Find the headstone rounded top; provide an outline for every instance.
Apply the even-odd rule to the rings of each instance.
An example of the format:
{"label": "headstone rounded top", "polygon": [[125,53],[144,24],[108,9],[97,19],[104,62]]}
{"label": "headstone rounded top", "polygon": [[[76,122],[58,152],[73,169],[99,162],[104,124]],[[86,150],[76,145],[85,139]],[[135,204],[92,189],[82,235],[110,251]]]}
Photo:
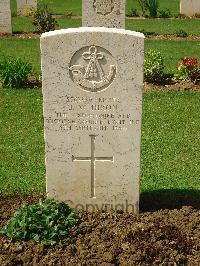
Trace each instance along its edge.
{"label": "headstone rounded top", "polygon": [[41,38],[66,34],[73,33],[89,32],[93,32],[95,33],[99,32],[106,33],[114,33],[126,35],[130,35],[135,36],[139,38],[145,38],[144,34],[139,32],[127,30],[114,28],[98,27],[82,27],[78,28],[73,28],[57,30],[44,33],[41,36]]}

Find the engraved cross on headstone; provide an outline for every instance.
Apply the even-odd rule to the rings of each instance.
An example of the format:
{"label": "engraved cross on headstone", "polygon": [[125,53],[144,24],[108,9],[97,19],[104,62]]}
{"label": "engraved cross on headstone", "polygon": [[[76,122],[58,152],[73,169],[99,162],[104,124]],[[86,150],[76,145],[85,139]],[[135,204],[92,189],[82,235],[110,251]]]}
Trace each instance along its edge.
{"label": "engraved cross on headstone", "polygon": [[95,157],[95,140],[98,135],[89,135],[91,139],[91,157],[76,157],[72,156],[72,161],[90,161],[91,163],[91,198],[95,198],[95,162],[98,161],[105,161],[114,162],[114,157]]}

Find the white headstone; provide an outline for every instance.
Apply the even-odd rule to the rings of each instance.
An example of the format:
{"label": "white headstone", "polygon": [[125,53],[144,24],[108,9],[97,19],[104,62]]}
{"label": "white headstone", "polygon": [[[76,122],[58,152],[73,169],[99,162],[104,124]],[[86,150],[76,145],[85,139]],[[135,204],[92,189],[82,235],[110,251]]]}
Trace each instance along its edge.
{"label": "white headstone", "polygon": [[125,0],[82,0],[82,25],[86,27],[100,27],[119,28],[125,28]]}
{"label": "white headstone", "polygon": [[195,15],[196,14],[200,14],[200,0],[180,0],[180,13],[190,17]]}
{"label": "white headstone", "polygon": [[36,10],[37,6],[37,0],[17,0],[17,11],[18,15],[22,15],[23,16],[28,15],[32,12]]}
{"label": "white headstone", "polygon": [[55,31],[43,34],[41,38],[42,68],[44,112],[44,120],[46,155],[46,167],[47,189],[48,196],[64,201],[76,209],[93,210],[111,208],[137,212],[139,203],[140,142],[141,134],[142,101],[143,79],[143,64],[144,38],[143,34],[119,29],[97,28],[80,28]]}
{"label": "white headstone", "polygon": [[0,0],[0,34],[12,34],[12,30],[11,17],[10,0]]}

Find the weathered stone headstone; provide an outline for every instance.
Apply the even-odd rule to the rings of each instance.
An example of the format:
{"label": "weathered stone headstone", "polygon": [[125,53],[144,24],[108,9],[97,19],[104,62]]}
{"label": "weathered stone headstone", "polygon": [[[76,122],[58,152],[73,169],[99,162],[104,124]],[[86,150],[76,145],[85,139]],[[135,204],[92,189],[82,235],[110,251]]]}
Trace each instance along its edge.
{"label": "weathered stone headstone", "polygon": [[37,0],[17,0],[17,11],[18,15],[24,16],[28,16],[29,15],[35,11],[37,7]]}
{"label": "weathered stone headstone", "polygon": [[86,27],[100,27],[119,28],[125,28],[125,0],[82,0],[82,25]]}
{"label": "weathered stone headstone", "polygon": [[121,209],[125,211],[138,211],[139,199],[140,144],[141,132],[143,75],[143,60],[144,38],[143,34],[119,29],[97,28],[84,28],[61,30],[42,34],[41,41],[43,90],[46,157],[46,167],[47,189],[48,196],[64,201],[76,209],[82,209],[91,211],[96,209]]}
{"label": "weathered stone headstone", "polygon": [[190,17],[195,15],[196,14],[200,14],[200,0],[180,0],[180,13]]}
{"label": "weathered stone headstone", "polygon": [[11,17],[10,0],[0,0],[0,34],[12,34],[12,30]]}

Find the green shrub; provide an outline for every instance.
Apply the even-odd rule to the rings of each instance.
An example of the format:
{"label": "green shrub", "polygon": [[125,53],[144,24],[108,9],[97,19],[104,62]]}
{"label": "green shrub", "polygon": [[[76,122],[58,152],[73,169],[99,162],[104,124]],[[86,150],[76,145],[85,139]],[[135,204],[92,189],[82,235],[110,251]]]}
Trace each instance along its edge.
{"label": "green shrub", "polygon": [[131,9],[126,15],[129,17],[139,17],[139,13],[138,13],[137,9],[131,8]]}
{"label": "green shrub", "polygon": [[179,37],[187,37],[188,35],[188,33],[182,29],[180,29],[176,31],[176,36]]}
{"label": "green shrub", "polygon": [[149,82],[153,82],[158,83],[162,81],[164,76],[164,59],[160,52],[155,51],[150,49],[145,53],[144,66],[144,73],[145,81]]}
{"label": "green shrub", "polygon": [[158,10],[159,4],[158,0],[145,0],[145,1],[144,3],[146,8],[149,12],[150,17],[155,18],[157,17]]}
{"label": "green shrub", "polygon": [[23,86],[28,80],[29,75],[31,75],[33,71],[32,67],[30,63],[26,62],[19,58],[15,59],[14,57],[14,59],[10,57],[7,58],[3,57],[5,58],[1,61],[0,62],[0,81],[2,86],[5,87],[9,87],[18,88],[23,87]]}
{"label": "green shrub", "polygon": [[162,18],[168,18],[172,17],[171,11],[168,9],[164,9],[166,10],[159,10],[159,17]]}
{"label": "green shrub", "polygon": [[194,83],[199,83],[200,81],[200,67],[197,59],[195,58],[190,57],[187,57],[180,59],[179,66],[178,64],[177,71],[174,76],[174,80],[177,80],[190,81]]}
{"label": "green shrub", "polygon": [[55,29],[58,25],[58,23],[57,22],[48,9],[47,5],[42,3],[38,3],[37,8],[37,10],[34,15],[33,24],[37,28],[40,33],[42,33],[55,30]]}
{"label": "green shrub", "polygon": [[11,219],[8,225],[3,228],[0,232],[6,234],[10,238],[18,242],[33,240],[42,244],[47,245],[54,245],[67,236],[69,233],[68,229],[73,227],[78,224],[80,219],[78,215],[73,212],[63,201],[61,203],[51,199],[47,199],[39,203],[29,206],[25,204],[21,206]]}

